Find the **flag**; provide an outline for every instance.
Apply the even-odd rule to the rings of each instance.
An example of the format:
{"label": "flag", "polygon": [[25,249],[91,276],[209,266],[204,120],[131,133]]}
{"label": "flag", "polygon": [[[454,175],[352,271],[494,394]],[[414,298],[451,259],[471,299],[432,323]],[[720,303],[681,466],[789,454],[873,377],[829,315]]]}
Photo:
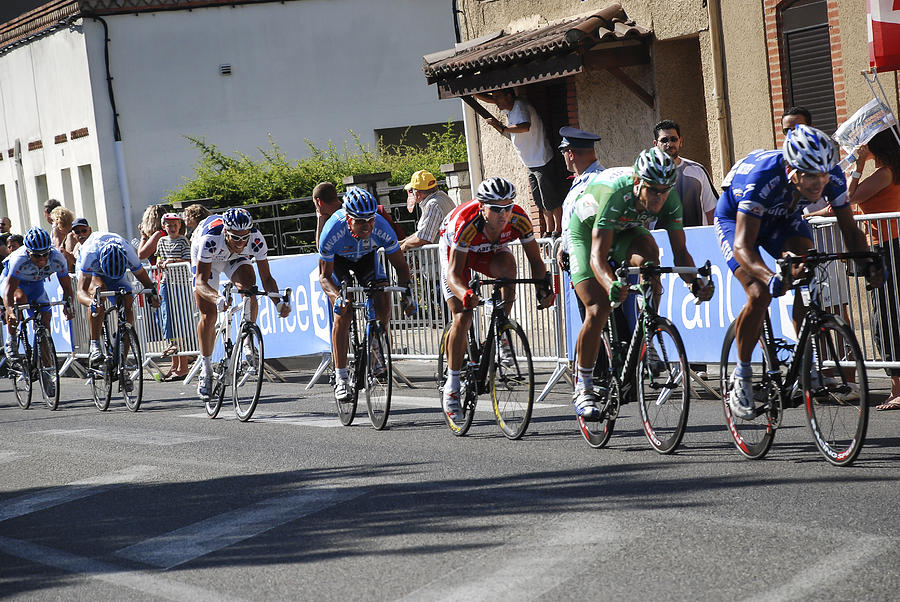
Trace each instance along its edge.
{"label": "flag", "polygon": [[891,71],[900,69],[900,0],[867,0],[868,7],[867,22],[870,66],[875,67],[880,71]]}

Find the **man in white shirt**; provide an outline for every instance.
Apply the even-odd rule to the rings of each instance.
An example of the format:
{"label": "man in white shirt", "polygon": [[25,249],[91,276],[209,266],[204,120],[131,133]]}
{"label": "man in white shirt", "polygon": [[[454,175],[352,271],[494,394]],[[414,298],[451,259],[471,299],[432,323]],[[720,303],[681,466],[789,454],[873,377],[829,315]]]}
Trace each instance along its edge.
{"label": "man in white shirt", "polygon": [[706,170],[700,163],[681,157],[679,153],[684,141],[677,123],[671,120],[662,120],[654,126],[654,145],[671,157],[677,165],[677,177],[675,187],[682,200],[684,226],[692,226],[711,225],[718,198],[713,189],[712,181]]}

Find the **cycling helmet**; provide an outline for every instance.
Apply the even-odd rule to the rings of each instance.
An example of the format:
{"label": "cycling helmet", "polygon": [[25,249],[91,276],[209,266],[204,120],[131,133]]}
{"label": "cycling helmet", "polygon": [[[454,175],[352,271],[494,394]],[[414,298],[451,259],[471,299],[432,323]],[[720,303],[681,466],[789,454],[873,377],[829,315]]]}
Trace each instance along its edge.
{"label": "cycling helmet", "polygon": [[26,232],[23,243],[28,252],[44,252],[48,250],[52,247],[52,241],[49,233],[42,229],[37,227],[33,227]]}
{"label": "cycling helmet", "polygon": [[233,208],[226,210],[222,215],[222,219],[226,230],[249,230],[253,224],[253,220],[250,214],[246,209],[240,208]]}
{"label": "cycling helmet", "polygon": [[117,242],[109,242],[101,249],[99,257],[101,272],[111,279],[116,280],[120,279],[124,276],[127,266],[127,258],[125,249]]}
{"label": "cycling helmet", "polygon": [[634,164],[634,170],[639,179],[646,183],[667,186],[671,186],[675,183],[677,174],[676,165],[674,161],[663,151],[656,147],[642,151],[638,156]]}
{"label": "cycling helmet", "polygon": [[497,201],[512,200],[516,198],[516,191],[514,185],[507,179],[500,177],[493,177],[483,181],[478,188],[475,197],[479,201],[488,203]]}
{"label": "cycling helmet", "polygon": [[791,167],[800,171],[824,173],[829,172],[837,162],[838,158],[835,146],[827,134],[820,130],[804,124],[800,124],[787,132],[782,149],[784,159]]}
{"label": "cycling helmet", "polygon": [[347,215],[356,218],[368,218],[374,215],[377,211],[378,203],[374,196],[367,190],[357,187],[350,187],[344,194],[343,208]]}

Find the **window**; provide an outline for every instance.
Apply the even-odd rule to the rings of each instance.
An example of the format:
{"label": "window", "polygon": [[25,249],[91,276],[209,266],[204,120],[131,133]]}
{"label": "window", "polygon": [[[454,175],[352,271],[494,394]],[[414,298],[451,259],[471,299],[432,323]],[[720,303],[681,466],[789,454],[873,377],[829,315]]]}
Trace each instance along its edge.
{"label": "window", "polygon": [[100,230],[97,220],[97,216],[95,204],[92,169],[90,164],[78,166],[78,175],[81,198],[82,210],[80,215],[86,218],[91,226],[94,230]]}
{"label": "window", "polygon": [[786,101],[788,106],[802,106],[811,111],[814,125],[831,135],[837,127],[834,86],[832,72],[831,49],[826,0],[800,0],[783,5],[781,9],[781,23],[783,62],[786,72]]}

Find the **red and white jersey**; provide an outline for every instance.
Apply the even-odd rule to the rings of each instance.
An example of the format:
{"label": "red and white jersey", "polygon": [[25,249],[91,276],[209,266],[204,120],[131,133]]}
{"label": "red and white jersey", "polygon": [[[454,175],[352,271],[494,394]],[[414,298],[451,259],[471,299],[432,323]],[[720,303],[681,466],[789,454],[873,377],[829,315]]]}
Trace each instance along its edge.
{"label": "red and white jersey", "polygon": [[523,243],[534,239],[533,225],[524,210],[519,205],[514,205],[511,218],[496,242],[490,241],[484,233],[486,221],[481,211],[479,201],[476,199],[457,207],[443,221],[440,232],[440,246],[447,254],[452,249],[462,252],[493,253],[505,248],[512,240],[520,239]]}

